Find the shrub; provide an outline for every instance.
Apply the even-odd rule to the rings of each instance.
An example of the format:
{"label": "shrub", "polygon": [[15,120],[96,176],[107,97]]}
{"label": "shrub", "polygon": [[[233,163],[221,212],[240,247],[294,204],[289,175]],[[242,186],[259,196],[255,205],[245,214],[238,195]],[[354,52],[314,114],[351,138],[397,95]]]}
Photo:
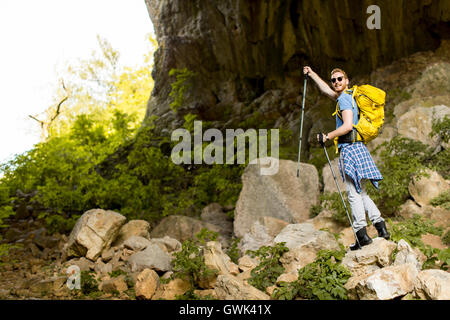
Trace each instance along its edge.
{"label": "shrub", "polygon": [[274,290],[273,298],[283,300],[291,300],[298,297],[317,300],[347,300],[347,292],[344,286],[351,275],[350,271],[340,263],[345,255],[345,249],[341,247],[341,250],[334,251],[326,250],[321,250],[317,253],[317,257],[315,261],[307,265],[299,270],[297,280],[289,283],[285,282],[280,283],[280,287]]}
{"label": "shrub", "polygon": [[248,281],[249,284],[255,287],[260,290],[265,291],[267,287],[271,286],[275,284],[278,277],[283,274],[285,270],[279,260],[285,252],[289,251],[284,242],[275,244],[275,246],[263,246],[256,251],[248,250],[247,252],[250,256],[259,258],[260,262],[257,267],[251,270],[251,277]]}

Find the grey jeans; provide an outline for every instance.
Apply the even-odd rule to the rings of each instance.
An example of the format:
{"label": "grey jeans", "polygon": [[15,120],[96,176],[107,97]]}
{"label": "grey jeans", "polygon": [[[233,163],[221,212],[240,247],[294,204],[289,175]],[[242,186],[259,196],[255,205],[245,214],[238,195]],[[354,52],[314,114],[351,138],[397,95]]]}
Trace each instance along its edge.
{"label": "grey jeans", "polygon": [[366,186],[367,180],[362,178],[361,183],[361,193],[357,192],[352,178],[347,175],[345,182],[348,194],[348,198],[352,212],[353,226],[355,233],[362,228],[367,226],[366,217],[366,210],[370,220],[373,224],[384,221],[379,210],[373,201],[366,192]]}

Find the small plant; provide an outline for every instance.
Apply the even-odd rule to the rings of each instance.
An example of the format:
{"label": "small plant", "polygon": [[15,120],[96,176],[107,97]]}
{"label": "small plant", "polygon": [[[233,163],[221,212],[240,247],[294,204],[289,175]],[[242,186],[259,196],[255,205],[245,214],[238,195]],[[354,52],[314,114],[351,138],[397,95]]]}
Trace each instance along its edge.
{"label": "small plant", "polygon": [[309,299],[328,300],[347,300],[347,292],[344,286],[351,275],[350,271],[340,263],[345,255],[345,249],[341,247],[341,250],[334,251],[326,250],[320,250],[317,254],[316,260],[299,270],[297,280],[293,282],[289,283],[284,282],[280,283],[280,287],[274,290],[272,297],[276,299],[285,300],[291,300],[297,297]]}
{"label": "small plant", "polygon": [[99,291],[97,279],[95,278],[95,274],[93,271],[89,270],[90,271],[81,271],[81,276],[80,280],[81,284],[81,290],[82,294],[87,295],[93,297],[98,295]]}
{"label": "small plant", "polygon": [[241,240],[241,238],[233,238],[230,246],[226,253],[230,258],[233,263],[238,264],[238,260],[240,256],[238,246]]}
{"label": "small plant", "polygon": [[197,288],[200,281],[211,278],[215,274],[215,270],[208,269],[205,264],[204,259],[201,253],[201,248],[195,244],[191,239],[183,241],[181,251],[174,253],[173,268],[174,273],[172,274],[171,279],[178,278],[185,280],[189,282],[192,289]]}
{"label": "small plant", "polygon": [[266,288],[275,284],[278,277],[283,274],[285,270],[280,261],[279,261],[283,254],[290,250],[285,246],[285,242],[281,242],[276,244],[275,246],[263,246],[256,251],[248,250],[246,253],[253,257],[259,258],[260,262],[258,266],[251,270],[251,277],[248,281],[249,284],[255,287],[260,290],[265,291]]}
{"label": "small plant", "polygon": [[209,230],[206,228],[202,228],[195,236],[198,240],[201,245],[205,245],[207,241],[215,241],[218,239],[219,233],[214,231]]}
{"label": "small plant", "polygon": [[437,206],[441,206],[443,208],[447,210],[450,210],[450,191],[445,191],[447,192],[442,193],[438,196],[434,198],[430,201],[430,204],[435,207]]}
{"label": "small plant", "polygon": [[443,228],[434,226],[434,222],[419,215],[415,214],[412,218],[395,224],[389,219],[388,220],[390,227],[391,241],[397,242],[403,239],[408,242],[411,246],[416,247],[423,252],[427,259],[423,265],[424,269],[436,267],[436,261],[441,261],[440,268],[446,268],[448,265],[448,249],[442,250],[424,244],[421,238],[422,235],[427,234],[433,234],[438,236],[442,236]]}
{"label": "small plant", "polygon": [[171,91],[169,94],[170,97],[173,98],[173,102],[169,104],[171,109],[176,112],[178,108],[182,106],[184,98],[184,95],[187,89],[188,89],[192,86],[192,82],[193,78],[197,75],[195,72],[191,71],[186,68],[182,69],[171,69],[169,72],[169,76],[175,76],[176,80],[171,84]]}
{"label": "small plant", "polygon": [[[348,224],[348,219],[346,211],[338,192],[328,193],[330,192],[325,192],[324,194],[320,195],[321,207],[330,210],[332,213],[332,218],[336,221],[342,224]],[[343,192],[342,196],[343,196],[345,203],[349,211],[350,209],[349,203],[348,201],[346,192]],[[317,207],[316,210],[317,212]]]}

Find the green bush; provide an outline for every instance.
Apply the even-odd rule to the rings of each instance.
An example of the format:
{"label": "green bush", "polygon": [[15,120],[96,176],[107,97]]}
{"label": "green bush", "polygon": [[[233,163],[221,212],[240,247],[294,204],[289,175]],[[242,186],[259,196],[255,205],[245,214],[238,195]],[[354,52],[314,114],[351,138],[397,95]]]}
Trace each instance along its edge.
{"label": "green bush", "polygon": [[247,280],[249,284],[253,286],[262,291],[265,291],[267,287],[271,286],[275,284],[278,277],[283,274],[285,270],[280,261],[279,261],[283,254],[290,250],[286,247],[284,242],[275,244],[275,246],[261,246],[257,251],[248,250],[246,253],[253,257],[259,258],[260,262],[257,267],[251,270],[251,278]]}
{"label": "green bush", "polygon": [[384,179],[379,184],[379,192],[371,186],[367,189],[368,192],[377,205],[381,212],[387,215],[393,215],[404,202],[408,199],[409,195],[408,186],[412,177],[416,176],[419,178],[424,175],[422,171],[426,168],[427,160],[430,155],[430,151],[428,147],[420,142],[398,136],[391,140],[380,145],[375,152],[381,149],[380,156],[382,160],[379,167]]}
{"label": "green bush", "polygon": [[291,300],[297,297],[318,300],[347,300],[347,292],[344,286],[351,276],[350,271],[340,263],[345,255],[345,249],[341,247],[341,250],[334,251],[326,250],[321,250],[317,253],[317,257],[315,261],[307,265],[299,270],[297,280],[289,283],[285,282],[280,283],[280,287],[275,289],[272,297],[276,299],[285,300]]}

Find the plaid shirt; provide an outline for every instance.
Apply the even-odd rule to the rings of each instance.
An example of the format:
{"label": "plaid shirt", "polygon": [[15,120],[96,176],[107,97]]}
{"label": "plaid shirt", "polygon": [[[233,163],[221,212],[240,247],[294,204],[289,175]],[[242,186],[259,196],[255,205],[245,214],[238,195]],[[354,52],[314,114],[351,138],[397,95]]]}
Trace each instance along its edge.
{"label": "plaid shirt", "polygon": [[378,181],[381,181],[383,178],[372,158],[366,146],[361,142],[356,142],[340,149],[339,169],[344,182],[345,180],[345,173],[353,179],[357,192],[361,193],[361,185],[360,183],[361,179],[369,179],[378,191]]}

